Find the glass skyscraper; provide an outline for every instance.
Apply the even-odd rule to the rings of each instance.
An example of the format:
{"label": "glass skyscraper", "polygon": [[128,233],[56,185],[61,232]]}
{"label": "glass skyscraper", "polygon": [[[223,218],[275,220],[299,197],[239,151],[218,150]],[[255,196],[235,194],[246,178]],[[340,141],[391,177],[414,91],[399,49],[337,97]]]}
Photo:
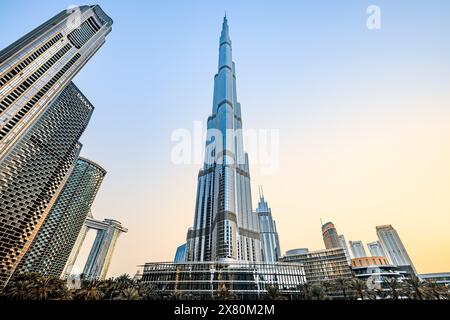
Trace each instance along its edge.
{"label": "glass skyscraper", "polygon": [[381,226],[377,226],[376,229],[377,235],[383,250],[390,262],[394,265],[398,267],[402,270],[412,274],[417,274],[413,264],[396,230],[390,225],[385,225]]}
{"label": "glass skyscraper", "polygon": [[208,130],[205,151],[205,159],[203,169],[199,171],[194,226],[188,230],[187,243],[187,255],[188,261],[234,260],[261,261],[259,225],[258,216],[252,209],[249,167],[247,154],[243,148],[241,107],[237,99],[235,65],[232,59],[232,50],[227,18],[224,17],[220,41],[218,72],[214,79],[214,93],[212,115],[208,118],[207,125]]}
{"label": "glass skyscraper", "polygon": [[367,257],[366,251],[365,250],[364,245],[362,241],[358,240],[359,241],[349,241],[351,251],[352,251],[353,258],[358,258]]}
{"label": "glass skyscraper", "polygon": [[264,198],[262,187],[260,187],[260,199],[256,211],[259,217],[260,229],[261,251],[261,255],[262,261],[270,262],[274,262],[278,261],[281,256],[281,251],[279,242],[279,238],[276,227],[276,224],[272,217],[271,208],[269,207],[267,202]]}
{"label": "glass skyscraper", "polygon": [[82,6],[63,11],[0,52],[0,204],[1,208],[0,221],[0,288],[4,286],[21,261],[62,189],[64,181],[68,178],[80,151],[78,140],[88,122],[92,107],[77,89],[70,83],[72,79],[105,41],[105,37],[111,30],[112,20],[97,6]]}
{"label": "glass skyscraper", "polygon": [[76,163],[75,167],[66,183],[65,182],[64,188],[46,218],[31,246],[22,260],[16,272],[38,272],[44,274],[53,275],[59,277],[62,273],[82,227],[89,213],[97,192],[106,173],[104,169],[97,164],[87,159],[79,158]]}

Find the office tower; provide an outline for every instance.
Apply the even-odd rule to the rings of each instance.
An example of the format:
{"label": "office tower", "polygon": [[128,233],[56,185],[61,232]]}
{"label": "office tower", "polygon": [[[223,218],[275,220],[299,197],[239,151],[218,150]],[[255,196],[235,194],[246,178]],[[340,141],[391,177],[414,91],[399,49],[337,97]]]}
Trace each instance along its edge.
{"label": "office tower", "polygon": [[386,257],[386,255],[379,241],[372,241],[374,242],[367,243],[367,246],[372,257],[373,256],[382,256]]}
{"label": "office tower", "polygon": [[384,252],[392,264],[398,267],[402,270],[411,274],[417,274],[413,264],[396,230],[390,225],[384,225],[382,226],[377,226],[376,229],[377,235]]}
{"label": "office tower", "polygon": [[220,42],[218,72],[214,79],[214,93],[212,113],[207,122],[207,138],[205,150],[205,159],[203,169],[199,171],[194,223],[193,228],[188,231],[187,241],[188,261],[204,261],[233,259],[237,260],[260,261],[260,241],[258,216],[252,209],[248,156],[244,151],[243,147],[241,107],[237,100],[235,65],[232,59],[232,48],[226,16],[223,21]]}
{"label": "office tower", "polygon": [[354,258],[368,257],[367,256],[367,255],[362,241],[357,240],[359,241],[349,241],[350,247],[353,257]]}
{"label": "office tower", "polygon": [[174,263],[177,263],[186,261],[186,243],[181,245],[177,248],[176,253],[174,259]]}
{"label": "office tower", "polygon": [[79,158],[76,163],[75,167],[61,192],[46,218],[32,244],[19,265],[16,272],[37,272],[59,277],[62,273],[82,227],[105,175],[106,171],[96,163],[84,158]]}
{"label": "office tower", "polygon": [[294,263],[298,263],[304,267],[307,282],[311,284],[318,283],[322,283],[325,281],[332,281],[343,278],[344,279],[351,279],[352,275],[351,270],[349,265],[343,248],[339,247],[335,248],[315,251],[310,251],[305,248],[295,249],[287,251],[285,255],[279,260],[283,262]]}
{"label": "office tower", "polygon": [[39,227],[45,219],[50,208],[71,171],[80,151],[81,146],[78,141],[86,127],[93,111],[93,107],[73,83],[70,83],[50,105],[42,115],[0,161],[0,205],[1,209],[0,222],[0,288],[4,285],[16,269],[21,259],[30,245]]}
{"label": "office tower", "polygon": [[350,266],[351,262],[351,258],[349,250],[345,239],[344,235],[340,235],[338,236],[342,249],[343,247],[347,260]]}
{"label": "office tower", "polygon": [[262,261],[270,262],[274,262],[278,261],[281,256],[281,252],[278,235],[275,222],[272,217],[271,210],[264,198],[262,187],[260,187],[259,194],[260,198],[256,212],[259,218],[260,235],[261,257]]}
{"label": "office tower", "polygon": [[326,249],[339,248],[341,247],[341,243],[339,239],[337,231],[333,223],[332,222],[328,222],[322,225],[322,230],[323,238],[325,246]]}
{"label": "office tower", "polygon": [[[60,94],[74,96],[60,98],[71,100],[67,103],[78,103],[73,101],[85,99],[73,87],[64,93],[63,91],[70,83],[72,79],[105,41],[105,37],[111,30],[112,20],[97,6],[84,6],[61,12],[57,15],[0,52],[0,204],[2,208],[0,220],[0,289],[4,286],[17,267],[31,243],[57,197],[78,155],[80,146],[77,142],[87,123],[86,110],[73,114],[68,105],[58,110],[50,110]],[[74,118],[81,117],[73,122],[70,117]],[[63,115],[63,109],[70,113]]]}

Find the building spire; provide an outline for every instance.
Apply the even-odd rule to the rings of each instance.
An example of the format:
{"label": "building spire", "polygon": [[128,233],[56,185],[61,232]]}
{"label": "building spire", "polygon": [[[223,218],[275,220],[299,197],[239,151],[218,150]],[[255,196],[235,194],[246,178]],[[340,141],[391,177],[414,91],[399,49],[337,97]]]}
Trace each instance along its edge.
{"label": "building spire", "polygon": [[231,45],[231,43],[229,35],[228,20],[227,21],[226,11],[223,20],[222,29],[220,41],[220,44],[227,43]]}

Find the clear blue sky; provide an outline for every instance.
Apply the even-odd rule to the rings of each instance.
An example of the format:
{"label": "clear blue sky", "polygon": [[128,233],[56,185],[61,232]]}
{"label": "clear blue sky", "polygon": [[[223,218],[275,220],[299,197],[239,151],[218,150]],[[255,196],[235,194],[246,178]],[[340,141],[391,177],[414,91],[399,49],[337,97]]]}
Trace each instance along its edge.
{"label": "clear blue sky", "polygon": [[[450,252],[437,260],[437,270],[429,263],[425,244],[422,248],[414,236],[423,220],[411,221],[412,211],[419,204],[403,207],[397,203],[390,206],[352,207],[355,197],[375,196],[368,191],[364,196],[350,191],[346,194],[336,194],[336,188],[327,187],[330,175],[322,177],[319,172],[350,170],[353,165],[348,159],[343,159],[340,167],[313,165],[315,159],[360,134],[363,126],[382,133],[391,124],[410,124],[426,115],[435,120],[446,121],[441,132],[448,133],[450,101],[450,1],[436,1],[364,1],[108,1],[97,1],[114,20],[113,30],[103,47],[77,76],[74,81],[96,107],[91,123],[82,138],[83,155],[103,165],[109,172],[94,205],[94,216],[118,218],[131,230],[121,238],[111,268],[111,275],[134,272],[137,265],[147,261],[172,259],[177,245],[184,241],[186,229],[193,223],[197,166],[175,166],[170,162],[171,132],[177,128],[191,128],[194,120],[205,120],[211,111],[213,80],[217,67],[218,40],[223,14],[227,12],[237,70],[238,98],[242,104],[244,126],[254,128],[277,128],[281,130],[281,165],[283,169],[275,177],[260,177],[256,171],[252,175],[254,191],[257,184],[264,184],[265,192],[279,225],[283,251],[296,246],[316,249],[322,246],[319,217],[335,221],[348,240],[373,240],[375,224],[392,223],[408,241],[407,246],[422,271],[449,271],[450,267]],[[74,4],[93,4],[67,1],[16,1],[2,1],[0,8],[0,48],[4,47],[68,6]],[[382,30],[370,31],[366,28],[366,7],[372,3],[381,7]],[[323,206],[309,202],[308,188],[322,195]],[[448,232],[449,220],[440,221],[430,233]],[[448,202],[449,183],[442,185],[441,199],[434,200]],[[450,148],[450,139],[440,140],[436,148]],[[443,205],[437,209],[448,216],[448,208]],[[289,224],[293,216],[300,220],[297,225]],[[422,132],[418,125],[413,127],[414,135]],[[317,173],[312,182],[306,171]],[[287,189],[284,185],[296,185],[298,190]],[[331,149],[319,149],[321,144]],[[384,219],[375,219],[379,213]]]}

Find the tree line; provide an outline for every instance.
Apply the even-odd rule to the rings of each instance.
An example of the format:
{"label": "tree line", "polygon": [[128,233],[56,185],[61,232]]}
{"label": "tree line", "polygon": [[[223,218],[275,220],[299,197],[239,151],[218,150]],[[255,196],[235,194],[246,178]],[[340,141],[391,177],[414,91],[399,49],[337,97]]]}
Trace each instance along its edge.
{"label": "tree line", "polygon": [[[125,275],[105,280],[93,280],[81,279],[79,285],[74,287],[68,281],[52,276],[36,273],[19,274],[10,281],[0,294],[0,300],[175,300],[200,299],[200,296],[188,295],[182,292],[174,291],[165,293],[157,290],[152,284],[137,280]],[[432,281],[421,281],[417,276],[401,281],[395,278],[386,279],[378,286],[368,286],[366,281],[357,278],[349,279],[339,279],[312,284],[308,283],[303,284],[298,287],[298,295],[286,295],[276,286],[267,286],[264,294],[259,297],[265,300],[286,300],[290,299],[309,300],[372,300],[385,299],[396,300],[401,299],[424,300],[450,300],[449,288]],[[226,300],[241,299],[225,286],[221,285],[212,299]]]}

